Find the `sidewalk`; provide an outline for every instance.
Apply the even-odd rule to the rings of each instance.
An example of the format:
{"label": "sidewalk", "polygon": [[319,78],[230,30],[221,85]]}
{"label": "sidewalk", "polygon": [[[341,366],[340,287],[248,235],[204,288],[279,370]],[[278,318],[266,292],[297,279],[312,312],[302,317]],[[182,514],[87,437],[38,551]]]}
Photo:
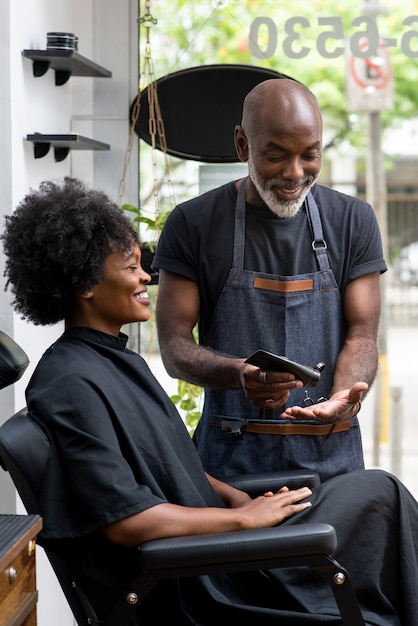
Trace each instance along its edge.
{"label": "sidewalk", "polygon": [[[375,388],[373,388],[365,400],[359,417],[361,425],[366,463],[366,467],[376,467],[374,460],[377,452],[378,467],[395,473],[404,483],[418,500],[418,404],[416,400],[416,395],[418,391],[418,325],[416,326],[393,326],[388,328],[387,340],[389,391],[395,388],[400,391],[400,398],[399,405],[390,400],[385,412],[388,417],[388,423],[384,425],[380,432],[380,444],[376,452],[373,441],[375,414]],[[400,439],[399,450],[399,462],[394,461],[394,444],[396,447],[396,437]],[[396,429],[393,436],[392,429]]]}

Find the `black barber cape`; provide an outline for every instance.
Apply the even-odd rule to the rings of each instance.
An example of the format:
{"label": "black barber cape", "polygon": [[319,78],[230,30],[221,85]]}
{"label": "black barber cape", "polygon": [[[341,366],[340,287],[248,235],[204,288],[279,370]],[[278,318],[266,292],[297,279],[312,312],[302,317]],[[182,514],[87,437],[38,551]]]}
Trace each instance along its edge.
{"label": "black barber cape", "polygon": [[[195,448],[178,412],[141,357],[126,348],[127,336],[116,337],[87,328],[70,328],[44,354],[27,387],[27,404],[31,415],[47,427],[54,442],[40,502],[44,526],[38,542],[69,560],[92,595],[99,613],[106,614],[123,586],[135,573],[136,549],[123,548],[108,541],[99,531],[101,527],[163,502],[169,502],[191,507],[224,506],[208,482]],[[314,505],[284,523],[291,524],[304,521],[329,523],[336,526],[339,546],[336,557],[351,571],[369,626],[400,626],[393,605],[400,604],[416,619],[418,612],[416,562],[411,566],[405,581],[393,581],[398,562],[418,553],[418,512],[415,501],[395,478],[372,471],[339,476],[318,488],[311,499]],[[213,626],[215,620],[239,619],[241,625],[283,624],[287,626],[319,623],[340,626],[341,620],[329,586],[305,569],[204,577],[182,580],[178,586],[159,584],[139,607],[138,622],[143,626],[165,622],[166,610],[181,623]],[[416,626],[415,622],[404,619],[401,626]]]}

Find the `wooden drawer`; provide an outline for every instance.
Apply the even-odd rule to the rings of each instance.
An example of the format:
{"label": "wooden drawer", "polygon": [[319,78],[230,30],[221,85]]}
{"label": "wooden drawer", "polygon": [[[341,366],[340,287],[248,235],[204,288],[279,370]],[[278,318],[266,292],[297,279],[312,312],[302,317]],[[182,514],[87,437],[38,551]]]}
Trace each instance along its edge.
{"label": "wooden drawer", "polygon": [[7,515],[0,515],[0,626],[36,626],[36,604],[37,600],[36,579],[36,536],[42,526],[41,517],[34,515],[29,516]]}

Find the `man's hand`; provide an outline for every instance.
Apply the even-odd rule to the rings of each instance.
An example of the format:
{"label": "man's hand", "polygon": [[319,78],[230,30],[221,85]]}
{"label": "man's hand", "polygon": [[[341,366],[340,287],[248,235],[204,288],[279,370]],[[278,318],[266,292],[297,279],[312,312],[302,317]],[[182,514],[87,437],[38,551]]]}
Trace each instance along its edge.
{"label": "man's hand", "polygon": [[289,397],[291,389],[304,387],[302,381],[296,379],[293,374],[268,370],[266,371],[245,362],[241,367],[239,374],[242,387],[247,397],[253,404],[259,408],[276,409],[284,405]]}
{"label": "man's hand", "polygon": [[282,419],[290,419],[315,420],[326,423],[337,423],[348,420],[357,415],[361,407],[361,400],[364,393],[368,391],[368,385],[364,382],[356,382],[351,388],[339,391],[333,394],[330,399],[307,407],[294,406],[286,409],[281,416]]}

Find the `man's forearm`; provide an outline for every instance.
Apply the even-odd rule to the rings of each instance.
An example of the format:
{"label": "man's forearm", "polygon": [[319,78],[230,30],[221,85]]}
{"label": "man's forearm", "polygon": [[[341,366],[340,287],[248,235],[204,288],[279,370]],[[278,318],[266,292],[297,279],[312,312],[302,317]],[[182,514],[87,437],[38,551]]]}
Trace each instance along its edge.
{"label": "man's forearm", "polygon": [[222,388],[237,389],[241,387],[239,375],[239,369],[245,360],[222,355],[197,344],[193,341],[178,336],[171,341],[165,341],[165,345],[161,347],[161,355],[165,368],[171,377],[180,379],[193,384],[212,389]]}
{"label": "man's forearm", "polygon": [[366,382],[371,387],[375,379],[378,366],[378,352],[376,342],[371,339],[359,338],[346,341],[337,361],[335,369],[333,387],[330,395],[344,389],[351,388],[355,382]]}

